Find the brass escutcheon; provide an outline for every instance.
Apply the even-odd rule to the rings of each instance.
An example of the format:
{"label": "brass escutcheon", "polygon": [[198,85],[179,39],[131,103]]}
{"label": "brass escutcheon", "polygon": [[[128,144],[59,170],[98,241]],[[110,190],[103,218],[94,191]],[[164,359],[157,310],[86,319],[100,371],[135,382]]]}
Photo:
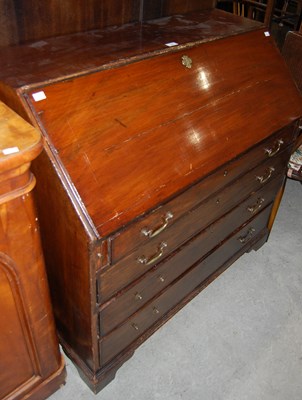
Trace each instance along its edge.
{"label": "brass escutcheon", "polygon": [[186,67],[186,68],[190,68],[192,67],[192,63],[193,63],[192,59],[186,55],[183,55],[181,61],[182,59],[182,65]]}

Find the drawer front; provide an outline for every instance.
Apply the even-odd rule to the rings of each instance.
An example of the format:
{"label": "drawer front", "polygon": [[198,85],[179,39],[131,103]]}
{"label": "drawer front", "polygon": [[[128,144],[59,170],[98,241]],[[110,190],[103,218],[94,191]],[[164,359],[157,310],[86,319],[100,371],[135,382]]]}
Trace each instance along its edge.
{"label": "drawer front", "polygon": [[146,244],[137,249],[131,254],[118,262],[102,273],[100,287],[100,294],[102,302],[110,298],[115,293],[146,272],[153,266],[162,261],[165,257],[200,231],[230,210],[248,196],[252,192],[256,191],[276,176],[282,174],[289,155],[288,150],[276,158],[268,160],[248,173],[243,178],[239,179],[202,203],[195,209],[184,215],[184,217],[168,229],[162,232],[159,236],[152,239]]}
{"label": "drawer front", "polygon": [[130,345],[157,322],[161,319],[182,300],[219,268],[237,253],[262,231],[267,225],[268,220],[271,211],[271,207],[267,207],[250,222],[226,241],[206,258],[191,269],[175,283],[128,320],[122,325],[100,341],[100,355],[102,364],[106,364]]}
{"label": "drawer front", "polygon": [[100,329],[101,335],[106,335],[114,328],[120,324],[166,287],[179,276],[206,254],[232,232],[273,201],[283,179],[282,177],[278,177],[263,188],[255,193],[233,210],[224,216],[201,233],[164,262],[153,268],[138,282],[126,291],[122,292],[102,307],[100,315]]}
{"label": "drawer front", "polygon": [[265,159],[272,159],[281,153],[293,139],[294,125],[292,124],[282,130],[252,150],[218,170],[177,197],[130,226],[126,229],[117,233],[116,235],[110,238],[112,263],[116,262],[137,247],[142,244],[149,242],[150,238],[160,235],[166,229],[172,225],[185,213],[203,201],[212,193],[223,187],[254,167]]}

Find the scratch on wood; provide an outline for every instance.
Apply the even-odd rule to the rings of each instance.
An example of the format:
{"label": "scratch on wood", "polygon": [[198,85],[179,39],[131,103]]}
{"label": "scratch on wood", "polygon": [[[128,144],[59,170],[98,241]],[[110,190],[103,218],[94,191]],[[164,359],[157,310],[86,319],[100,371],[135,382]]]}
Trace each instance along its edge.
{"label": "scratch on wood", "polygon": [[125,128],[127,128],[127,125],[126,125],[121,121],[119,119],[115,118],[115,121],[119,123],[119,124]]}
{"label": "scratch on wood", "polygon": [[88,167],[91,172],[96,183],[99,183],[97,178],[92,168],[90,159],[89,158],[88,156],[84,151],[83,156],[83,157]]}
{"label": "scratch on wood", "polygon": [[124,212],[121,212],[115,211],[114,215],[109,219],[108,218],[108,222],[113,220],[116,219],[116,218],[121,216],[121,214],[122,216]]}

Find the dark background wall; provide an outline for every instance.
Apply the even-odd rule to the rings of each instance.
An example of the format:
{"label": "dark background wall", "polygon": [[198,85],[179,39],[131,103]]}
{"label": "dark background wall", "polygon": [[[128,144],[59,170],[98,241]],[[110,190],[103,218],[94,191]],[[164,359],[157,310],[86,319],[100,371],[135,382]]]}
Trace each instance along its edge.
{"label": "dark background wall", "polygon": [[6,46],[44,38],[76,32],[102,28],[104,27],[155,18],[163,16],[210,8],[214,7],[214,0],[95,0],[0,0],[0,46]]}

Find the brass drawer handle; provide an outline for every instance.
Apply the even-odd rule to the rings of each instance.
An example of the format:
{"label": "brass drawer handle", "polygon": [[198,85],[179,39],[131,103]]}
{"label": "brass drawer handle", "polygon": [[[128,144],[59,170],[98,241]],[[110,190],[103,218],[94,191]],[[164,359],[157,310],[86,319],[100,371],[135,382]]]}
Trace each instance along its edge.
{"label": "brass drawer handle", "polygon": [[173,217],[173,216],[172,212],[168,211],[162,218],[163,224],[159,227],[154,230],[154,231],[145,227],[141,230],[141,234],[147,237],[151,238],[155,237],[159,234],[164,230],[165,230],[169,223],[169,219],[170,221]]}
{"label": "brass drawer handle", "polygon": [[193,63],[192,59],[186,55],[183,55],[181,59],[182,61],[182,65],[185,66],[185,67],[190,69],[192,67],[192,63]]}
{"label": "brass drawer handle", "polygon": [[142,256],[137,259],[137,262],[144,265],[149,265],[154,263],[161,258],[164,252],[164,250],[167,246],[167,244],[166,242],[162,242],[158,247],[158,252],[149,258]]}
{"label": "brass drawer handle", "polygon": [[245,243],[250,239],[251,239],[254,234],[255,230],[254,228],[250,228],[245,236],[240,237],[237,239],[241,242],[239,243]]}
{"label": "brass drawer handle", "polygon": [[284,143],[283,139],[279,139],[278,141],[277,139],[277,143],[275,147],[270,149],[265,149],[265,153],[269,156],[267,157],[272,157],[278,153],[280,150],[283,143],[284,145]]}
{"label": "brass drawer handle", "polygon": [[268,170],[268,172],[266,176],[265,175],[263,176],[257,176],[256,179],[262,184],[266,183],[270,178],[271,178],[272,174],[275,170],[273,167],[269,167]]}
{"label": "brass drawer handle", "polygon": [[253,214],[261,208],[265,200],[264,198],[258,198],[256,203],[252,206],[248,207],[247,210],[252,214]]}

